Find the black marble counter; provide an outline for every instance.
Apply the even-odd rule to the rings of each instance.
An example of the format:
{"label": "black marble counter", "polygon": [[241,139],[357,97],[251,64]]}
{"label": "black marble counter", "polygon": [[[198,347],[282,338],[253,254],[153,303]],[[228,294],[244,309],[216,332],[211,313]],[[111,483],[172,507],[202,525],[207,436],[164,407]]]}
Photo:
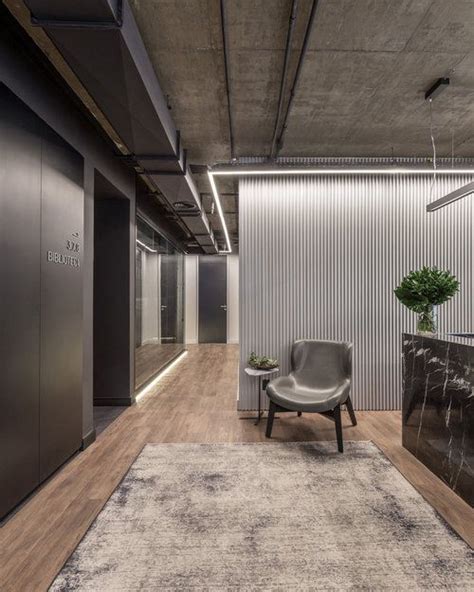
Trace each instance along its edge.
{"label": "black marble counter", "polygon": [[474,339],[447,335],[431,337],[403,334],[403,445],[473,507],[474,504]]}

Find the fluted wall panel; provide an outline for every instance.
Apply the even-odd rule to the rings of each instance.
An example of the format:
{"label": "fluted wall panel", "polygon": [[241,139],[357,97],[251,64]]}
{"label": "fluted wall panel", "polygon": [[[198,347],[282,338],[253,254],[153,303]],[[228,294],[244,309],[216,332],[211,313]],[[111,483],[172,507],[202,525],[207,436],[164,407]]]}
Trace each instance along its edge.
{"label": "fluted wall panel", "polygon": [[439,310],[441,331],[473,330],[473,273],[472,204],[470,197],[429,215],[424,208],[428,202],[472,180],[470,176],[439,176],[431,195],[432,180],[429,176],[377,175],[330,175],[326,176],[263,177],[243,178],[239,183],[240,249],[240,343],[241,364],[238,408],[256,409],[256,383],[243,372],[250,350],[280,359],[282,375],[289,371],[289,348],[294,339],[307,338],[346,340],[354,343],[353,378],[353,399],[357,409],[399,409],[401,405],[401,333],[415,331],[416,316],[404,308],[393,295],[393,290],[408,272],[425,264],[451,270],[461,280],[461,293]]}

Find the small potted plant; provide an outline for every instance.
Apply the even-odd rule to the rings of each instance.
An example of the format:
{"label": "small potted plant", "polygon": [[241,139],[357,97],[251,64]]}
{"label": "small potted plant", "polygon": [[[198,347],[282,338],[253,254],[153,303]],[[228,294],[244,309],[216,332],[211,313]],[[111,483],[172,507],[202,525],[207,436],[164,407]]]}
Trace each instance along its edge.
{"label": "small potted plant", "polygon": [[278,362],[276,359],[272,359],[266,356],[256,356],[255,352],[251,352],[250,357],[249,355],[248,365],[253,368],[259,370],[271,370],[278,367]]}
{"label": "small potted plant", "polygon": [[456,277],[449,272],[440,270],[436,267],[430,267],[424,266],[420,270],[411,272],[403,279],[401,283],[394,291],[395,295],[401,303],[418,314],[417,331],[420,334],[432,335],[437,333],[438,328],[437,323],[437,306],[444,303],[452,298],[459,290],[460,285]]}

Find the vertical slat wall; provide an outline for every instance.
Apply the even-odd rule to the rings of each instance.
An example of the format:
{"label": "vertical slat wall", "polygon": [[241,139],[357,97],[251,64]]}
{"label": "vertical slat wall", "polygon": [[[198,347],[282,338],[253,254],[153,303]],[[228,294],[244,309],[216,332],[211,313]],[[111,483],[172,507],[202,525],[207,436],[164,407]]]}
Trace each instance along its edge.
{"label": "vertical slat wall", "polygon": [[416,315],[406,310],[394,297],[393,290],[405,274],[425,264],[451,270],[461,281],[461,293],[439,309],[441,331],[473,330],[473,251],[472,196],[429,215],[424,208],[428,202],[472,180],[470,176],[438,177],[434,191],[430,196],[432,179],[428,176],[379,175],[336,175],[330,176],[261,177],[243,178],[239,184],[240,214],[240,351],[241,355],[239,409],[256,409],[256,383],[242,372],[251,350],[280,359],[282,375],[289,371],[289,348],[294,339],[307,338],[348,340],[354,343],[353,400],[358,409],[399,409],[401,404],[401,333],[415,331]]}

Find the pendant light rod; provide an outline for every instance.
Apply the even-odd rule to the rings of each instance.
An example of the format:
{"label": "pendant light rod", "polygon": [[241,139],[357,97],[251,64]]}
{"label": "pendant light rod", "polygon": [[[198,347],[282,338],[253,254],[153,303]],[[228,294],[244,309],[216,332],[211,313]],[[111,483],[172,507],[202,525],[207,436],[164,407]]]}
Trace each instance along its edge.
{"label": "pendant light rod", "polygon": [[427,205],[426,210],[428,212],[433,212],[469,195],[474,193],[474,181],[473,181],[455,190],[433,202]]}

